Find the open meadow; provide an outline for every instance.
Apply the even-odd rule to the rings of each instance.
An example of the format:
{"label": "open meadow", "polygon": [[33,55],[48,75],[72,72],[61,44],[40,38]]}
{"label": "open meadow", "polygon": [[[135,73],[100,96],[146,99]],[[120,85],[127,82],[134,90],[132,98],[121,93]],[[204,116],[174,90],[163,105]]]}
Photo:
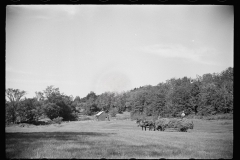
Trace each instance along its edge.
{"label": "open meadow", "polygon": [[172,158],[188,158],[212,159],[225,158],[223,159],[233,158],[233,120],[207,120],[193,119],[194,125],[194,129],[189,129],[188,132],[179,132],[169,129],[162,131],[144,131],[139,127],[137,127],[136,121],[126,120],[96,121],[91,120],[87,121],[65,122],[61,124],[54,124],[43,126],[35,126],[31,125],[26,127],[14,126],[5,127],[6,133],[6,157],[9,158],[89,158]]}

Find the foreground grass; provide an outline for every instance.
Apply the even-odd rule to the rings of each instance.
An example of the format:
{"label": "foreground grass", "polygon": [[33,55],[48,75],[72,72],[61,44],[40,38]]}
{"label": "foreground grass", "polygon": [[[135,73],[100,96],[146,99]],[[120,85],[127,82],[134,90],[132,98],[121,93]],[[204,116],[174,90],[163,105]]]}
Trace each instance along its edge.
{"label": "foreground grass", "polygon": [[6,154],[7,158],[188,158],[211,158],[215,159],[222,158],[233,158],[233,120],[213,120],[209,121],[205,120],[194,120],[194,129],[187,132],[175,132],[171,130],[167,130],[163,132],[153,131],[142,131],[141,128],[137,127],[135,121],[125,120],[117,121],[102,122],[90,121],[64,123],[60,125],[38,126],[30,126],[27,128],[14,126],[6,128]]}

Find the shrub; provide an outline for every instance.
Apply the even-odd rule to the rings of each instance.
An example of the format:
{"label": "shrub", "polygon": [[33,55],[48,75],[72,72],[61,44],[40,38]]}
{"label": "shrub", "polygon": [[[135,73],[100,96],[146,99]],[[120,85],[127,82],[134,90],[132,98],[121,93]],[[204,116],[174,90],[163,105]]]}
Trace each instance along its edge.
{"label": "shrub", "polygon": [[44,111],[48,118],[50,118],[52,120],[58,117],[59,115],[60,107],[54,103],[47,103],[44,107]]}
{"label": "shrub", "polygon": [[117,108],[113,108],[112,111],[111,109],[109,113],[111,117],[116,117],[116,115],[118,112]]}
{"label": "shrub", "polygon": [[59,117],[55,118],[51,121],[53,121],[53,123],[61,124],[63,118],[62,117]]}

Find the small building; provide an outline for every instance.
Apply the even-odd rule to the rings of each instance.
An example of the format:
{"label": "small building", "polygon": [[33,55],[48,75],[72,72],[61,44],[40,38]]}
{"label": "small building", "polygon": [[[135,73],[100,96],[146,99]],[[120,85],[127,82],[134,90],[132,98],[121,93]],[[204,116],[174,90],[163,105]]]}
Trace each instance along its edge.
{"label": "small building", "polygon": [[109,116],[105,111],[102,111],[100,112],[95,115],[97,120],[100,121],[110,121]]}

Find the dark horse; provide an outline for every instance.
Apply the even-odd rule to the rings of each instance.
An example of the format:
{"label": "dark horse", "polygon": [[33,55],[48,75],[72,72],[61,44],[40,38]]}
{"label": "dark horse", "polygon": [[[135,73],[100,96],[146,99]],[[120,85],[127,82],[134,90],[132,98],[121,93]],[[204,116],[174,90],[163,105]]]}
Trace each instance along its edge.
{"label": "dark horse", "polygon": [[149,131],[153,129],[154,129],[155,132],[155,123],[154,122],[145,120],[137,119],[137,122],[135,122],[139,125],[138,126],[142,127],[142,131],[144,127],[146,132],[146,128],[149,128]]}

